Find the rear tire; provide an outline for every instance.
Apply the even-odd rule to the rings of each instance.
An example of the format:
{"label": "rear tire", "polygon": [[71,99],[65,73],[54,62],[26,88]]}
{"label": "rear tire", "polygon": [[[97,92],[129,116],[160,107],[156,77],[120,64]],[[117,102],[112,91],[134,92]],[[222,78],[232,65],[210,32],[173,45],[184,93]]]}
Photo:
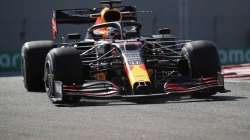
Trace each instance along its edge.
{"label": "rear tire", "polygon": [[81,97],[77,96],[67,96],[63,94],[59,96],[55,91],[55,81],[59,81],[63,83],[64,84],[74,84],[72,83],[80,84],[84,78],[83,79],[82,74],[80,56],[78,52],[75,48],[57,48],[50,51],[47,56],[46,59],[44,70],[44,81],[46,89],[47,94],[49,98],[54,104],[63,103],[74,103],[79,101]]}
{"label": "rear tire", "polygon": [[38,92],[44,91],[44,86],[43,77],[44,73],[43,68],[44,70],[44,64],[47,53],[53,48],[54,48],[54,44],[53,41],[34,41],[32,42],[28,42],[23,45],[21,53],[22,56],[21,61],[22,66],[21,69],[23,77],[24,84],[25,88],[29,91]]}
{"label": "rear tire", "polygon": [[[187,70],[189,70],[183,73],[188,74],[184,76],[188,76],[194,78],[206,77],[210,77],[217,76],[219,71],[220,73],[221,71],[221,67],[219,59],[219,56],[216,47],[212,42],[206,41],[196,41],[188,43],[183,47],[182,51],[182,55],[186,58],[188,67]],[[200,93],[196,93],[192,94],[192,97],[199,98],[204,97],[208,97],[213,95],[216,94],[216,91],[208,91],[206,92]]]}

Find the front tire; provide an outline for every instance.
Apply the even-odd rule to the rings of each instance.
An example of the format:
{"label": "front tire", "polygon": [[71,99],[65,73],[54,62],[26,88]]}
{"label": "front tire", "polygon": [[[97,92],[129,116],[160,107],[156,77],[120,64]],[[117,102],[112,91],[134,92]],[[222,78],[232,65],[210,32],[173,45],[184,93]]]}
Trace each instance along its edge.
{"label": "front tire", "polygon": [[46,58],[44,69],[44,81],[46,89],[47,94],[49,98],[54,104],[65,103],[74,103],[79,101],[81,97],[71,95],[73,96],[64,95],[64,93],[58,94],[55,89],[55,81],[58,81],[63,83],[64,84],[72,84],[74,83],[79,84],[83,81],[81,66],[80,56],[78,52],[75,48],[58,48],[51,50],[48,54]]}
{"label": "front tire", "polygon": [[[184,72],[184,75],[192,78],[209,77],[216,77],[221,70],[221,65],[219,59],[219,57],[215,44],[211,42],[207,41],[195,41],[188,43],[183,47],[182,52],[182,56],[184,56],[185,57],[187,61],[187,65],[186,72]],[[192,94],[192,97],[199,98],[204,97],[208,97],[216,94],[216,91],[205,91],[207,92],[200,93],[196,93]]]}

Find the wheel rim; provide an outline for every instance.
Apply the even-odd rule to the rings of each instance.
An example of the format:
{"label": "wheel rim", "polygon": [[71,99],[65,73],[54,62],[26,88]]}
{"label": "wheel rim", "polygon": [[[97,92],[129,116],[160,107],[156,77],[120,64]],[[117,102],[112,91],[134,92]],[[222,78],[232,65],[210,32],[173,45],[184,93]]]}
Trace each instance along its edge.
{"label": "wheel rim", "polygon": [[45,83],[45,87],[48,97],[51,99],[55,98],[54,92],[53,91],[54,87],[53,80],[52,72],[50,67],[49,64],[46,64],[45,67],[45,73],[44,71],[45,76],[44,83]]}

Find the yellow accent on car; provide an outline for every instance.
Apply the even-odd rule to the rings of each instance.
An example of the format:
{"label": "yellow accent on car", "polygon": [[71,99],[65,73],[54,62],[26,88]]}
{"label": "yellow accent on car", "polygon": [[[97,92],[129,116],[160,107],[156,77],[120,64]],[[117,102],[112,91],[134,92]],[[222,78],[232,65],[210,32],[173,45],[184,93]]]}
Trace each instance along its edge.
{"label": "yellow accent on car", "polygon": [[128,75],[130,83],[132,88],[135,88],[133,87],[136,82],[150,82],[149,76],[144,64],[142,65],[136,65],[130,66],[130,69],[128,71]]}

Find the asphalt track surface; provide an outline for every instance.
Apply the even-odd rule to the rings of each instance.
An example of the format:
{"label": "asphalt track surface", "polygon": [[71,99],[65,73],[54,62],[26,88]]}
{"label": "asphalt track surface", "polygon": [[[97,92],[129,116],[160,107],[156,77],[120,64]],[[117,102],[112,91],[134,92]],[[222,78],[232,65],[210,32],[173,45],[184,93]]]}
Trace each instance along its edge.
{"label": "asphalt track surface", "polygon": [[250,140],[250,82],[246,81],[243,82],[235,80],[226,82],[227,89],[232,89],[231,93],[219,94],[210,99],[190,99],[186,98],[179,101],[169,101],[165,103],[153,104],[138,104],[127,102],[116,102],[107,104],[94,102],[81,102],[80,104],[69,106],[56,106],[50,103],[45,93],[30,93],[25,90],[22,83],[22,78],[18,76],[10,76],[6,77],[0,77],[0,140],[75,140],[79,139],[84,140],[184,140]]}

